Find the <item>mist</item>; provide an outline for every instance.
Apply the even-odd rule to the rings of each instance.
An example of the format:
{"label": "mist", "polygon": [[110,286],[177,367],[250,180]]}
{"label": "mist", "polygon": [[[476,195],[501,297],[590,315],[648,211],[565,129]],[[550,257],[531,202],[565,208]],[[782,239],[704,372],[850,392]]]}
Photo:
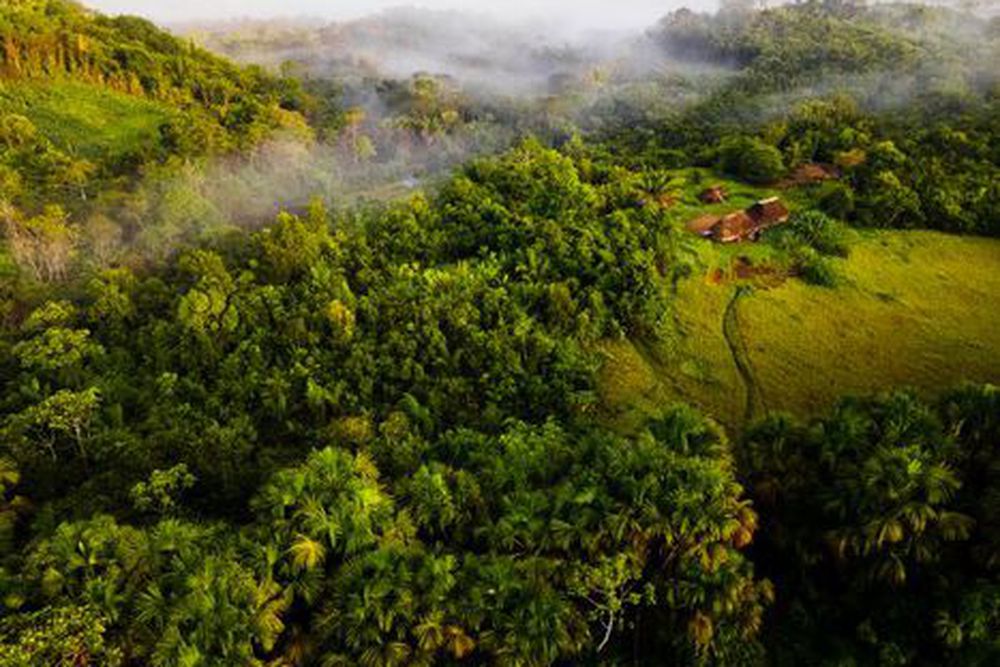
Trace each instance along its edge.
{"label": "mist", "polygon": [[[655,2],[625,2],[637,12],[609,11],[604,3],[515,3],[494,14],[449,8],[460,3],[432,2],[429,8],[401,7],[373,10],[391,3],[347,3],[330,10],[325,3],[218,3],[191,9],[186,2],[170,4],[103,0],[90,4],[107,10],[143,14],[166,25],[170,30],[228,58],[319,83],[331,82],[331,100],[358,120],[308,139],[298,136],[276,137],[248,153],[212,158],[175,170],[147,174],[127,207],[108,205],[99,215],[127,232],[107,244],[105,224],[97,224],[96,245],[108,246],[107,258],[137,250],[141,256],[161,258],[186,244],[230,230],[253,229],[270,223],[281,210],[298,210],[317,197],[336,210],[365,202],[389,202],[429,188],[461,165],[477,157],[499,153],[529,134],[554,144],[594,127],[626,106],[648,116],[690,103],[695,87],[683,86],[669,93],[677,78],[705,80],[706,70],[725,77],[726,68],[668,61],[645,34],[670,8]],[[532,16],[570,8],[577,22],[541,20]],[[308,11],[325,17],[318,20],[301,18]],[[434,87],[429,99],[420,97],[428,85]]]}
{"label": "mist", "polygon": [[[685,6],[695,11],[714,11],[719,4],[713,0],[622,0],[612,3],[600,0],[509,0],[495,5],[457,0],[422,0],[413,4],[416,8],[438,10],[461,10],[511,22],[530,21],[554,30],[577,29],[638,29],[649,25],[668,12]],[[87,5],[109,13],[126,13],[144,16],[159,22],[169,23],[240,18],[266,18],[306,16],[332,20],[349,20],[408,4],[403,0],[215,0],[208,2],[200,0],[90,0]]]}
{"label": "mist", "polygon": [[[660,21],[683,3],[626,0],[618,3],[553,1],[535,4],[520,0],[492,9],[469,8],[450,0],[437,0],[403,8],[396,2],[320,2],[309,0],[196,3],[185,0],[168,4],[141,0],[94,0],[93,7],[143,14],[224,57],[316,82],[331,82],[338,107],[360,119],[310,140],[276,138],[250,154],[220,158],[167,178],[150,177],[141,187],[141,206],[130,242],[155,253],[177,247],[194,235],[230,228],[253,228],[270,222],[279,210],[297,210],[317,196],[336,208],[364,201],[391,201],[434,183],[474,157],[498,153],[528,134],[555,145],[578,133],[586,135],[635,124],[653,127],[719,91],[741,71],[741,63],[713,59],[662,33]],[[933,70],[958,58],[947,49],[974,52],[983,42],[983,27],[964,16],[936,26],[940,33],[912,35],[937,47],[935,61],[902,78],[898,73],[828,74],[785,91],[765,95],[737,110],[748,125],[781,117],[803,100],[847,91],[865,108],[876,110],[906,105],[936,85],[949,86],[968,77],[934,76]],[[421,98],[420,86],[429,83],[434,89],[429,98]],[[692,9],[713,14],[714,4]],[[996,73],[985,72],[991,85]]]}

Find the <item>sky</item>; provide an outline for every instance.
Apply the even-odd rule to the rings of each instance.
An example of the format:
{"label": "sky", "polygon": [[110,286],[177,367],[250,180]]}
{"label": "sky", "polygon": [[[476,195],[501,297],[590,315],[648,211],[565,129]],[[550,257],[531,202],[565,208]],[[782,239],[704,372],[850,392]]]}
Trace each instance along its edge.
{"label": "sky", "polygon": [[552,19],[560,16],[560,22],[571,21],[574,27],[597,28],[620,28],[648,26],[668,12],[681,6],[698,6],[715,5],[714,0],[503,0],[499,2],[479,2],[456,0],[83,0],[84,4],[109,13],[126,13],[142,15],[159,22],[173,22],[240,17],[313,16],[335,19],[354,18],[396,6],[411,5],[435,9],[455,9],[494,14],[510,19]]}

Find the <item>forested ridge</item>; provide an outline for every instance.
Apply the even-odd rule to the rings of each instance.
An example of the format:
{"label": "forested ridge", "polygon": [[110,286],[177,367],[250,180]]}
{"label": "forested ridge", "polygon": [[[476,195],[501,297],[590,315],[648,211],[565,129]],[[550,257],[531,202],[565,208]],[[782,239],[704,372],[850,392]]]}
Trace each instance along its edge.
{"label": "forested ridge", "polygon": [[191,217],[205,217],[208,207],[184,202],[170,183],[201,159],[252,150],[277,132],[307,137],[312,133],[303,116],[308,99],[298,82],[271,75],[258,68],[240,67],[166,33],[145,20],[132,17],[107,17],[65,0],[11,0],[0,9],[0,217],[18,261],[31,266],[34,277],[49,280],[66,278],[80,247],[92,262],[120,261],[121,248],[139,243],[151,246],[164,243],[162,229],[183,213],[168,215],[161,212],[173,200],[173,210],[189,211],[174,233],[191,237]]}
{"label": "forested ridge", "polygon": [[[482,109],[428,75],[389,85],[402,113],[377,126],[349,104],[337,82],[286,78],[232,65],[133,18],[105,18],[70,2],[22,0],[0,10],[4,49],[0,102],[22,101],[22,112],[0,107],[0,280],[0,665],[207,667],[320,665],[992,665],[1000,661],[1000,388],[982,382],[917,391],[886,381],[882,394],[845,398],[820,412],[758,413],[752,393],[722,397],[731,413],[709,414],[667,392],[671,377],[622,412],[606,376],[631,370],[613,351],[623,346],[669,358],[699,334],[683,324],[691,287],[735,294],[719,327],[740,337],[736,373],[753,383],[754,329],[739,330],[738,303],[791,283],[820,295],[853,288],[847,267],[859,242],[891,229],[928,228],[983,237],[997,236],[1000,160],[996,81],[984,80],[978,51],[962,61],[950,91],[917,89],[933,105],[874,106],[864,85],[793,96],[809,76],[921,71],[945,50],[940,22],[969,20],[927,9],[927,23],[898,23],[895,9],[808,6],[668,17],[646,37],[673,57],[734,64],[734,71],[688,106],[636,116],[631,97],[602,100],[588,111],[603,118],[573,131],[515,118],[510,136],[542,128],[492,155],[473,156],[429,186],[386,201],[292,203],[261,228],[190,233],[213,210],[184,184],[211,179],[211,158],[262,160],[259,147],[289,132],[306,145],[323,140],[352,165],[374,159],[362,137],[404,138],[429,150],[483,121]],[[142,131],[89,145],[90,156],[67,161],[66,120],[50,124],[48,95],[87,100],[112,100]],[[696,214],[729,212],[769,197],[786,200],[791,214],[754,244],[716,246],[686,228]],[[813,60],[796,58],[819,34],[843,39]],[[108,161],[137,136],[149,151],[129,162]],[[878,313],[902,299],[886,289],[864,297]],[[792,96],[778,112],[758,114],[779,93]],[[186,146],[193,127],[220,139]],[[147,182],[148,174],[185,174],[189,181]],[[996,49],[996,30],[985,26],[981,49]],[[733,201],[704,204],[710,185]],[[975,350],[986,359],[994,348],[986,335]],[[723,391],[718,379],[705,374],[705,391]],[[706,373],[695,359],[678,372]]]}
{"label": "forested ridge", "polygon": [[168,34],[147,21],[132,16],[108,17],[88,10],[75,2],[64,0],[10,0],[0,16],[0,38],[3,42],[2,71],[5,80],[66,78],[95,83],[128,93],[161,99],[181,108],[196,106],[202,108],[210,118],[243,142],[278,124],[279,110],[296,111],[303,101],[296,98],[294,88],[283,89],[282,82],[258,69],[241,68]]}

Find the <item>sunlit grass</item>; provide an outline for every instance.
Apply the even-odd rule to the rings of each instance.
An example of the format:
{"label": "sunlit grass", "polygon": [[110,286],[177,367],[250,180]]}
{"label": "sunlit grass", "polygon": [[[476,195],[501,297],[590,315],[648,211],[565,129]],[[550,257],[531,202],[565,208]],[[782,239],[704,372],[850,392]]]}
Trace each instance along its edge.
{"label": "sunlit grass", "polygon": [[0,113],[15,113],[25,115],[35,124],[40,133],[51,139],[59,149],[79,157],[105,160],[154,146],[158,140],[159,127],[168,117],[168,110],[157,102],[112,91],[106,88],[68,81],[48,82],[43,83],[21,82],[0,84]]}
{"label": "sunlit grass", "polygon": [[930,395],[965,381],[1000,382],[1000,241],[927,232],[867,232],[860,235],[848,260],[836,260],[842,283],[833,289],[808,285],[798,280],[787,280],[778,286],[762,284],[760,280],[740,281],[730,275],[720,282],[716,271],[745,249],[759,262],[768,259],[766,246],[722,248],[706,243],[701,247],[698,274],[680,285],[678,304],[679,341],[656,350],[624,343],[611,347],[620,363],[608,365],[602,382],[612,417],[625,428],[640,415],[679,400],[691,402],[734,430],[742,426],[746,393],[721,330],[725,310],[739,283],[755,285],[753,293],[741,300],[738,310],[740,329],[747,344],[755,379],[766,409],[809,415],[823,411],[843,395],[870,393],[905,385]]}

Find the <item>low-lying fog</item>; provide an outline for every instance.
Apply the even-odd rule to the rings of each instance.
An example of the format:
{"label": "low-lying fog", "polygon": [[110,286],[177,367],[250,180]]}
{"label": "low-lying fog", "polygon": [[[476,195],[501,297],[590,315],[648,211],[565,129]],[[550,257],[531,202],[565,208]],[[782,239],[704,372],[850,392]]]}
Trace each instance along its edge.
{"label": "low-lying fog", "polygon": [[[715,11],[716,1],[604,0],[513,0],[488,8],[454,0],[424,0],[419,7],[398,7],[399,0],[84,0],[90,5],[106,11],[142,14],[224,56],[277,71],[290,66],[290,72],[305,77],[350,117],[334,134],[318,130],[318,142],[277,138],[248,156],[233,156],[170,179],[146,183],[150,205],[182,199],[175,192],[194,193],[201,204],[193,217],[175,220],[174,229],[268,220],[278,207],[298,207],[316,194],[333,203],[394,197],[420,186],[473,157],[498,152],[526,133],[552,138],[619,125],[666,118],[722,86],[735,72],[734,63],[702,58],[681,43],[665,43],[659,21],[682,5],[697,11]],[[822,79],[775,97],[772,107],[781,113],[801,98],[851,88],[870,107],[905,104],[914,90],[924,88],[927,71],[922,79],[888,78],[876,72]],[[743,16],[761,0],[723,0],[722,18]],[[968,16],[947,31],[948,39],[962,43]],[[1000,0],[983,0],[976,9],[981,16]],[[149,210],[150,218],[174,219],[174,214]],[[970,44],[981,39],[981,26],[969,33]]]}
{"label": "low-lying fog", "polygon": [[318,78],[404,78],[422,72],[451,76],[468,91],[516,95],[546,93],[564,77],[586,76],[595,65],[613,63],[616,67],[646,65],[648,54],[639,52],[641,34],[668,13],[683,6],[696,11],[715,11],[717,0],[508,0],[503,3],[475,3],[459,0],[356,0],[176,0],[92,0],[89,4],[104,11],[138,13],[164,24],[180,34],[191,36],[204,45],[239,61],[277,67],[289,60],[305,67],[305,73]]}
{"label": "low-lying fog", "polygon": [[[670,61],[646,34],[682,0],[509,2],[490,10],[451,0],[432,0],[417,7],[385,7],[397,2],[350,0],[333,3],[310,0],[215,2],[132,0],[84,0],[88,5],[104,11],[142,14],[224,56],[277,71],[291,63],[293,73],[310,79],[353,120],[333,134],[318,129],[318,142],[278,137],[247,155],[235,155],[161,179],[147,179],[142,188],[146,219],[168,222],[149,226],[158,236],[143,241],[156,248],[173,248],[172,236],[193,229],[268,221],[278,208],[298,208],[315,195],[333,204],[395,197],[427,184],[472,157],[499,152],[524,134],[567,136],[576,129],[600,124],[602,102],[617,118],[625,105],[644,114],[655,108],[675,108],[701,92],[694,86],[675,86],[675,79],[696,78],[707,89],[711,73],[727,74],[725,67]],[[171,201],[196,201],[190,211],[173,212]]]}
{"label": "low-lying fog", "polygon": [[298,19],[275,20],[249,19],[175,24],[172,29],[238,61],[278,68],[284,62],[295,62],[309,77],[348,80],[387,78],[405,79],[419,72],[448,76],[468,91],[518,96],[555,93],[572,79],[595,75],[594,69],[599,66],[622,75],[622,70],[648,69],[653,52],[646,48],[642,30],[592,27],[583,28],[490,18],[481,14],[447,10],[396,8],[354,20],[321,22]]}

